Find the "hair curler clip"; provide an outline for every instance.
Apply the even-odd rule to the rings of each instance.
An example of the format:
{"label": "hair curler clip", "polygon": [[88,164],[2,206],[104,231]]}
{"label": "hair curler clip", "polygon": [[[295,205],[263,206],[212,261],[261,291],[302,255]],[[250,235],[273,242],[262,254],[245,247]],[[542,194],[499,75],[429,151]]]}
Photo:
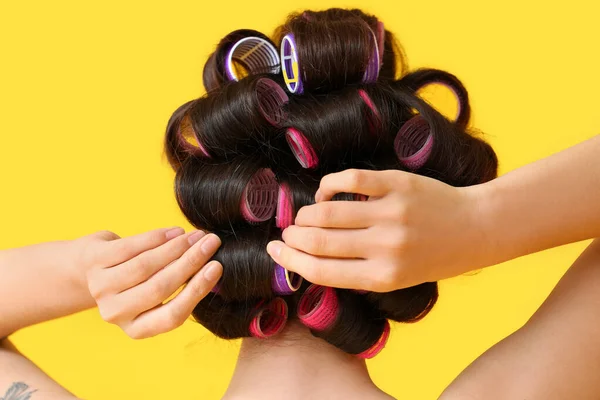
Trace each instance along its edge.
{"label": "hair curler clip", "polygon": [[271,79],[265,78],[260,78],[256,84],[256,92],[258,99],[259,108],[262,116],[272,125],[279,128],[286,117],[285,109],[284,111],[283,106],[289,102],[289,97],[281,87],[281,86]]}
{"label": "hair curler clip", "polygon": [[377,36],[369,26],[369,30],[371,34],[371,38],[372,52],[370,57],[368,61],[367,67],[364,74],[362,82],[365,83],[375,83],[378,78],[381,65],[379,48]]}
{"label": "hair curler clip", "polygon": [[318,158],[312,146],[306,137],[298,130],[294,128],[289,128],[286,133],[286,140],[292,151],[295,157],[302,167],[306,169],[314,169],[318,164]]}
{"label": "hair curler clip", "polygon": [[291,193],[288,185],[284,183],[279,187],[276,216],[276,226],[282,230],[293,224],[293,207]]}
{"label": "hair curler clip", "polygon": [[289,295],[297,291],[300,287],[304,279],[298,274],[289,271],[278,264],[275,264],[272,285],[273,292],[279,295]]}
{"label": "hair curler clip", "polygon": [[326,330],[334,324],[338,315],[338,300],[334,289],[330,287],[326,287],[313,284],[303,294],[298,304],[298,316],[301,323],[310,328],[319,331]]}
{"label": "hair curler clip", "polygon": [[300,69],[296,44],[294,35],[293,33],[289,33],[282,38],[280,54],[281,60],[281,66],[284,80],[289,91],[295,94],[303,94],[303,85],[300,74]]}
{"label": "hair curler clip", "polygon": [[210,157],[210,155],[206,149],[201,142],[197,134],[194,129],[192,124],[191,117],[187,113],[183,118],[179,126],[177,134],[181,145],[186,151],[192,154],[196,154],[200,153],[206,157]]}
{"label": "hair curler clip", "polygon": [[244,218],[251,223],[258,223],[266,221],[273,217],[277,206],[277,184],[274,173],[270,169],[266,168],[260,170],[254,175],[246,186],[242,194],[241,207],[241,211]]}
{"label": "hair curler clip", "polygon": [[388,320],[386,320],[382,334],[376,343],[371,346],[370,348],[359,354],[356,356],[362,359],[370,359],[374,357],[381,352],[381,351],[386,345],[390,335],[390,325]]}
{"label": "hair curler clip", "polygon": [[394,141],[394,148],[400,162],[408,168],[412,170],[416,170],[422,167],[427,161],[432,152],[433,144],[433,136],[431,133],[429,124],[421,115],[416,115],[406,122],[400,129]]}
{"label": "hair curler clip", "polygon": [[251,322],[249,328],[250,333],[254,338],[265,339],[271,337],[279,333],[284,328],[288,318],[288,306],[284,299],[277,297],[265,306],[263,306],[264,301],[260,303],[257,307],[258,312]]}
{"label": "hair curler clip", "polygon": [[234,67],[233,61],[235,60],[247,68],[249,72],[253,74],[262,73],[270,73],[275,74],[279,72],[281,63],[277,49],[268,41],[262,38],[253,36],[249,36],[241,39],[236,42],[227,53],[225,60],[225,69],[228,80],[237,81],[240,79]]}

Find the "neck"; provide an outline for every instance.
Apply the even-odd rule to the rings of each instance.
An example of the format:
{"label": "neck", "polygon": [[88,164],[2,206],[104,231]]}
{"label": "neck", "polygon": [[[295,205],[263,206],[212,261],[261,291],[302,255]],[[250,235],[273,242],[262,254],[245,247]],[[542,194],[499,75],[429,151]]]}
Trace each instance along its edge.
{"label": "neck", "polygon": [[323,340],[312,336],[307,328],[291,320],[285,330],[275,337],[264,341],[248,337],[243,340],[234,374],[223,400],[250,400],[257,399],[266,400],[286,398],[290,400],[312,398],[343,399],[387,399],[391,398],[378,389],[372,381],[367,370],[365,362],[334,347]]}

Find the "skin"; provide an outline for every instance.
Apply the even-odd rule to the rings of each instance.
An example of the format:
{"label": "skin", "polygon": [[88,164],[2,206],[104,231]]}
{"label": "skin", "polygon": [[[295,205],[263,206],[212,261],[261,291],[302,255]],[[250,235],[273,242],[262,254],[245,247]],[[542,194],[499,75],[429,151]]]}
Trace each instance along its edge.
{"label": "skin", "polygon": [[364,360],[347,354],[322,340],[312,336],[307,328],[293,320],[286,327],[283,332],[267,341],[249,338],[243,340],[235,371],[223,400],[279,400],[328,399],[332,400],[393,399],[380,390],[371,380]]}
{"label": "skin", "polygon": [[[101,315],[110,322],[120,326],[131,338],[144,338],[169,331],[181,325],[189,316],[193,308],[214,286],[222,274],[222,266],[216,262],[206,264],[220,245],[220,241],[215,235],[198,232],[185,233],[181,228],[165,228],[122,239],[110,232],[101,232],[71,241],[47,243],[16,249],[0,251],[0,291],[7,300],[0,302],[0,332],[5,336],[27,326],[67,315],[93,307],[98,304]],[[53,381],[22,355],[5,339],[0,344],[0,394],[14,392],[4,400],[20,400],[40,398],[53,400],[74,399],[75,397]],[[175,297],[171,297],[182,285],[186,285]]]}
{"label": "skin", "polygon": [[[459,190],[429,179],[404,173],[349,171],[325,178],[317,195],[318,204],[305,209],[328,210],[315,212],[319,221],[316,227],[302,221],[311,219],[311,210],[299,213],[298,229],[327,238],[316,242],[313,256],[284,245],[269,245],[269,251],[279,263],[319,284],[383,291],[446,277],[565,243],[600,236],[600,213],[596,212],[600,199],[600,167],[596,161],[600,140],[598,136],[584,144],[515,171],[488,184]],[[4,333],[45,319],[37,310],[38,292],[19,288],[37,280],[49,302],[48,315],[59,316],[89,305],[90,297],[99,303],[102,315],[134,337],[146,337],[177,326],[183,312],[164,311],[177,304],[184,309],[204,296],[215,282],[191,285],[209,255],[201,250],[209,234],[185,251],[186,246],[173,243],[191,239],[181,233],[169,239],[164,231],[146,238],[145,245],[108,236],[87,238],[86,251],[69,252],[65,246],[49,245],[0,253],[0,267],[8,276],[1,289],[20,300],[0,308]],[[600,243],[597,239],[574,264],[542,307],[525,326],[482,355],[442,394],[441,400],[505,399],[556,400],[568,398],[599,399],[600,387],[597,378],[600,356],[600,326],[597,314],[600,303]],[[311,342],[307,332],[295,331],[292,324],[290,335],[262,343],[251,339],[245,340],[227,399],[276,397],[283,389],[270,393],[265,387],[273,383],[256,372],[269,371],[284,383],[283,388],[293,387],[306,397],[329,395],[324,377],[348,386],[345,376],[352,376],[351,387],[363,398],[386,398],[373,387],[363,365],[323,343]],[[13,388],[27,379],[18,389],[41,398],[60,400],[74,398],[5,344],[0,356],[0,387]],[[364,251],[378,244],[377,252],[352,253],[352,258],[336,258],[329,246],[341,252],[342,244],[329,236],[331,230],[360,232]],[[89,281],[89,293],[66,300],[45,293],[82,282],[81,267]],[[332,194],[343,191],[371,195],[369,202],[346,204],[328,202]],[[191,283],[171,302],[161,305],[170,295],[158,296],[171,290],[170,278],[187,276]],[[189,286],[200,292],[193,301],[173,303]],[[146,254],[160,247],[180,254],[179,258]],[[316,375],[310,372],[316,362],[333,366]],[[440,259],[430,253],[442,253],[448,270],[442,270],[434,264]],[[150,302],[136,300],[144,294],[155,295]],[[140,271],[131,282],[126,280],[132,271]],[[325,346],[317,351],[301,351],[314,346]],[[343,226],[345,219],[354,221],[352,227]],[[81,286],[72,288],[77,293],[86,293]],[[53,257],[67,257],[54,265]],[[59,264],[72,273],[56,270]],[[359,247],[358,234],[351,243]],[[386,242],[386,233],[396,239]],[[411,268],[418,259],[420,268]],[[295,387],[296,379],[305,385]],[[308,391],[314,380],[314,393]],[[190,257],[184,256],[190,252],[199,252]],[[383,265],[369,264],[373,259]],[[294,264],[294,259],[306,262]]]}
{"label": "skin", "polygon": [[[454,276],[553,247],[600,236],[600,164],[597,160],[600,153],[600,135],[564,151],[513,171],[489,183],[465,188],[456,188],[432,179],[400,171],[372,171],[350,170],[325,176],[316,195],[317,204],[299,209],[294,225],[283,231],[283,241],[270,242],[266,250],[277,263],[315,283],[336,287],[385,292]],[[364,194],[370,197],[368,202],[328,201],[339,192]]]}

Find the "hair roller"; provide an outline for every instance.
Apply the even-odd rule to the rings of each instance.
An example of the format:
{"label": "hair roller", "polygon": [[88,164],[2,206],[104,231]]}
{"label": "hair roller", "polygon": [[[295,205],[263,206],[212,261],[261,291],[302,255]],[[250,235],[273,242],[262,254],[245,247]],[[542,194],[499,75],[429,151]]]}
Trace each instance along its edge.
{"label": "hair roller", "polygon": [[255,173],[244,189],[241,198],[241,210],[243,217],[249,222],[256,223],[264,222],[272,218],[275,213],[277,206],[278,186],[273,173],[270,169],[264,168]]}
{"label": "hair roller", "polygon": [[250,325],[255,318],[261,301],[256,300],[236,301],[226,300],[219,295],[209,293],[197,304],[192,313],[193,318],[218,337],[225,339],[234,339],[251,336],[250,329]]}
{"label": "hair roller", "polygon": [[[456,124],[448,120],[424,101],[401,85],[394,85],[391,92],[396,102],[406,109],[415,109],[426,122],[429,127],[429,132],[432,136],[431,151],[426,163],[418,170],[420,174],[442,181],[453,186],[467,186],[485,182],[496,177],[498,163],[496,155],[490,145],[482,140],[471,135]],[[421,141],[424,136],[424,122],[415,119],[407,128],[411,126],[421,132]]]}
{"label": "hair roller", "polygon": [[257,149],[264,151],[268,150],[269,146],[265,146],[276,136],[279,127],[286,119],[286,105],[289,99],[279,84],[275,80],[262,76],[253,76],[238,82],[225,85],[218,92],[200,99],[190,106],[189,114],[194,132],[198,141],[212,158],[228,159],[239,154],[250,155],[256,154]]}
{"label": "hair roller", "polygon": [[275,263],[272,285],[273,292],[278,295],[289,295],[297,291],[300,287],[302,285],[303,279],[300,275],[289,271],[281,266]]}
{"label": "hair roller", "polygon": [[390,332],[390,324],[386,319],[383,331],[379,339],[368,349],[363,352],[358,354],[357,356],[362,359],[369,359],[373,358],[383,350],[389,338]]}
{"label": "hair roller", "polygon": [[359,89],[358,93],[361,98],[370,111],[370,112],[366,113],[367,120],[369,125],[369,129],[372,134],[376,134],[381,128],[382,121],[381,119],[381,115],[379,111],[368,94],[364,89]]}
{"label": "hair roller", "polygon": [[316,285],[310,285],[300,299],[298,306],[298,317],[303,324],[311,329],[322,331],[331,327],[336,321],[338,314],[338,301],[336,293],[333,288]]}
{"label": "hair roller", "polygon": [[340,89],[349,84],[376,82],[381,64],[376,34],[366,21],[350,11],[337,9],[333,12],[311,12],[308,19],[301,14],[293,14],[281,30],[281,53],[282,69],[288,90],[292,93],[300,94],[306,91],[313,92],[327,92]]}
{"label": "hair roller", "polygon": [[203,76],[203,82],[207,92],[211,92],[219,88],[228,81],[237,81],[241,79],[234,67],[234,61],[242,65],[250,75],[263,74],[265,73],[276,74],[280,71],[280,62],[279,55],[275,46],[267,36],[255,30],[244,29],[233,31],[221,40],[214,53],[212,53],[204,67]]}
{"label": "hair roller", "polygon": [[[300,299],[298,305],[298,316],[300,321],[309,328],[314,336],[322,338],[331,344],[350,354],[354,354],[361,357],[374,356],[385,344],[386,337],[385,333],[387,321],[381,317],[379,311],[372,307],[365,298],[350,291],[335,289],[311,284],[306,290]],[[383,341],[383,345],[376,344]]]}
{"label": "hair roller", "polygon": [[382,138],[372,133],[377,116],[370,120],[368,116],[372,112],[357,89],[350,87],[343,90],[323,96],[313,96],[309,95],[293,98],[289,105],[289,116],[287,122],[286,139],[289,147],[298,162],[303,168],[317,171],[320,175],[324,172],[336,172],[344,169],[360,167],[361,161],[370,160],[382,142]]}
{"label": "hair roller", "polygon": [[279,128],[286,117],[286,113],[283,107],[289,102],[289,98],[281,86],[272,80],[267,78],[262,78],[257,81],[256,89],[260,111],[264,118],[272,125]]}
{"label": "hair roller", "polygon": [[219,229],[227,229],[249,223],[261,223],[272,218],[277,207],[277,186],[273,173],[264,167],[259,159],[236,159],[229,163],[207,163],[203,160],[191,158],[177,171],[176,180],[176,196],[180,207],[189,222],[197,228],[212,231]]}
{"label": "hair roller", "polygon": [[419,115],[412,118],[403,125],[399,131],[394,142],[394,148],[400,162],[408,168],[412,170],[416,170],[422,167],[427,161],[431,153],[433,145],[433,136],[431,135],[429,125],[425,119]]}
{"label": "hair roller", "polygon": [[251,335],[256,338],[262,339],[266,339],[275,335],[282,331],[287,321],[288,315],[288,307],[286,302],[281,298],[277,297],[266,304],[260,304],[255,315],[250,324],[249,330]]}
{"label": "hair roller", "polygon": [[311,144],[301,131],[294,128],[289,128],[286,132],[286,140],[293,154],[299,163],[303,168],[312,169],[318,165],[318,158]]}
{"label": "hair roller", "polygon": [[294,213],[292,201],[293,201],[289,186],[285,183],[282,183],[279,188],[278,200],[276,214],[276,226],[282,230],[288,227],[293,224],[294,220]]}

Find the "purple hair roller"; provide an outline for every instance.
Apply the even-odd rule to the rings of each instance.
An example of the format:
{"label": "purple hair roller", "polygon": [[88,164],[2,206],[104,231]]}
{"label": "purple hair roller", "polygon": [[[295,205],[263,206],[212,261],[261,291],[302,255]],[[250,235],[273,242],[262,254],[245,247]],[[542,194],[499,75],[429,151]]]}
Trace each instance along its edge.
{"label": "purple hair roller", "polygon": [[364,74],[362,82],[365,83],[375,83],[378,79],[380,67],[381,67],[379,46],[377,37],[373,30],[369,28],[371,34],[371,38],[372,52],[368,62],[367,67]]}
{"label": "purple hair roller", "polygon": [[288,270],[275,263],[272,284],[272,288],[274,293],[280,295],[289,295],[297,291],[300,287],[304,279],[299,275],[293,272],[289,272]]}
{"label": "purple hair roller", "polygon": [[273,217],[277,206],[278,186],[273,172],[269,169],[261,169],[253,176],[245,188],[242,195],[241,208],[242,215],[248,222],[255,223],[263,222]]}
{"label": "purple hair roller", "polygon": [[234,60],[246,67],[249,73],[253,74],[262,73],[270,73],[275,74],[279,72],[280,68],[280,62],[279,55],[276,48],[268,41],[259,37],[250,36],[241,39],[235,43],[227,53],[225,60],[225,67],[227,78],[232,81],[238,81],[240,78],[235,70],[233,62]]}
{"label": "purple hair roller", "polygon": [[288,89],[292,93],[299,94],[303,94],[303,85],[300,74],[300,69],[296,44],[294,35],[293,33],[289,33],[282,38],[280,54],[281,54],[281,66],[285,83]]}
{"label": "purple hair roller", "polygon": [[258,98],[260,111],[263,117],[272,125],[276,127],[280,127],[286,116],[283,106],[289,102],[289,97],[281,87],[281,86],[271,79],[265,78],[260,78],[256,84],[256,91]]}
{"label": "purple hair roller", "polygon": [[403,165],[412,170],[416,170],[422,167],[426,162],[431,154],[433,146],[433,136],[430,131],[430,127],[427,121],[421,115],[416,115],[406,122],[400,129],[394,141],[394,147],[399,160]]}

